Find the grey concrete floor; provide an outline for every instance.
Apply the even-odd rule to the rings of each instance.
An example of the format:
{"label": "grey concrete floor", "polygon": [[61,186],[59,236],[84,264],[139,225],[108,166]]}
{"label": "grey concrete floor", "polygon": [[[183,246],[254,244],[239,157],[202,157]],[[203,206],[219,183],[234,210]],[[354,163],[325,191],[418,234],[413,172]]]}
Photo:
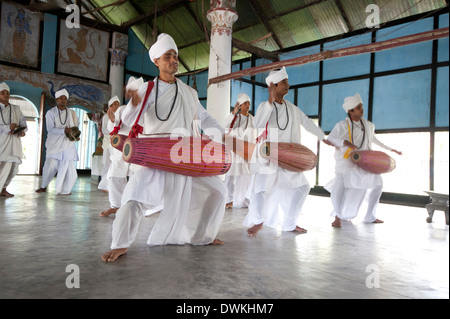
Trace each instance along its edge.
{"label": "grey concrete floor", "polygon": [[[71,196],[55,195],[52,181],[46,194],[35,194],[40,178],[36,176],[16,176],[8,190],[16,195],[12,198],[0,197],[0,298],[115,298],[228,299],[290,299],[313,298],[327,299],[430,298],[449,298],[449,231],[442,212],[436,211],[432,224],[426,222],[427,213],[424,208],[379,204],[378,217],[385,220],[385,224],[363,224],[360,217],[351,222],[344,222],[341,229],[331,228],[331,203],[328,197],[308,196],[298,224],[309,230],[307,234],[297,234],[264,227],[255,238],[248,238],[242,223],[247,209],[226,210],[218,237],[226,242],[224,246],[175,246],[147,247],[146,240],[158,215],[149,216],[142,221],[137,239],[128,252],[115,263],[109,264],[101,262],[101,255],[110,248],[113,217],[103,218],[97,214],[108,207],[107,194],[97,190],[97,185],[88,177],[79,177]],[[78,281],[73,278],[79,278],[79,288],[67,288]]]}

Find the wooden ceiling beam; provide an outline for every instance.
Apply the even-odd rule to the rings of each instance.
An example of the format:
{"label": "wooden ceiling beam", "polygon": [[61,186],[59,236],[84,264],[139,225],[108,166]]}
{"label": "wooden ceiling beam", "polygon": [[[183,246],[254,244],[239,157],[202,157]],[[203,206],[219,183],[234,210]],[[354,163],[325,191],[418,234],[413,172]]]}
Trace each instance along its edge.
{"label": "wooden ceiling beam", "polygon": [[232,45],[236,48],[243,51],[250,53],[262,58],[275,62],[280,60],[278,54],[273,52],[267,51],[240,40],[236,39],[237,38],[232,38]]}
{"label": "wooden ceiling beam", "polygon": [[424,32],[383,41],[334,50],[325,51],[313,54],[267,64],[230,73],[213,78],[210,79],[208,85],[218,83],[225,81],[253,75],[270,71],[277,68],[295,66],[306,64],[312,62],[316,62],[334,58],[377,52],[413,44],[449,37],[449,27],[438,29]]}

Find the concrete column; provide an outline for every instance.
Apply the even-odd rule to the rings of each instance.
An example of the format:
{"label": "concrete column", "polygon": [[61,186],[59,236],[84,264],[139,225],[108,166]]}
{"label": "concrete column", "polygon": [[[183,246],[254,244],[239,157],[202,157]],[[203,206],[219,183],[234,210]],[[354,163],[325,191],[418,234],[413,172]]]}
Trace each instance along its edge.
{"label": "concrete column", "polygon": [[[232,41],[232,25],[238,18],[238,13],[234,10],[236,6],[236,0],[210,0],[210,9],[207,14],[207,18],[211,23],[211,40],[210,55],[208,79],[226,74],[231,73]],[[225,125],[225,120],[230,111],[230,96],[231,84],[230,80],[219,83],[210,85],[207,91],[207,112],[216,119],[221,125]]]}
{"label": "concrete column", "polygon": [[113,35],[113,47],[109,49],[111,55],[110,70],[109,83],[111,86],[111,97],[117,95],[122,102],[123,100],[124,72],[125,60],[128,54],[126,50],[128,45],[128,36],[120,33],[114,32]]}

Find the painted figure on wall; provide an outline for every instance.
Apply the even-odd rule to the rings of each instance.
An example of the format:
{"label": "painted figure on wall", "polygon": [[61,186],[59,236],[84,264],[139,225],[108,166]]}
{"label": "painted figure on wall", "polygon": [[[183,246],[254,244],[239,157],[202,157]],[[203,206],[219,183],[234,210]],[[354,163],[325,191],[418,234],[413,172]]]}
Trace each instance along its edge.
{"label": "painted figure on wall", "polygon": [[23,55],[27,38],[27,34],[32,34],[32,31],[30,30],[29,19],[26,14],[24,9],[20,8],[17,12],[15,18],[13,18],[14,12],[9,12],[7,21],[9,28],[14,28],[13,37],[13,46],[14,58],[20,61],[23,59]]}

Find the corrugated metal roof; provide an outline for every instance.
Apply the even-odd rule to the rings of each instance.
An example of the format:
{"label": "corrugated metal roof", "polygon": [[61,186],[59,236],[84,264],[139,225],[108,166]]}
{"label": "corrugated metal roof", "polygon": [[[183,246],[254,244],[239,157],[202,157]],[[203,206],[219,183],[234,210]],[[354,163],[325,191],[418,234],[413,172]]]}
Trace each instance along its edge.
{"label": "corrugated metal roof", "polygon": [[[280,0],[236,0],[236,7],[239,17],[233,26],[233,37],[269,52],[285,51],[296,46],[366,28],[366,18],[372,12],[365,12],[368,4],[375,4],[380,12],[380,25],[399,19],[440,9],[447,6],[445,0]],[[210,24],[206,17],[211,2],[206,0],[81,0],[82,12],[85,16],[101,23],[108,23],[116,26],[131,27],[143,44],[149,48],[158,33],[165,32],[171,34],[179,47],[179,55],[182,62],[180,73],[195,71],[207,67],[209,62],[209,50]],[[234,48],[233,61],[249,57],[250,53]],[[63,8],[70,3],[76,3],[76,0],[46,0],[52,2]],[[28,0],[15,1],[26,5]],[[96,8],[100,8],[93,12],[85,13]],[[44,3],[36,1],[38,5]]]}

